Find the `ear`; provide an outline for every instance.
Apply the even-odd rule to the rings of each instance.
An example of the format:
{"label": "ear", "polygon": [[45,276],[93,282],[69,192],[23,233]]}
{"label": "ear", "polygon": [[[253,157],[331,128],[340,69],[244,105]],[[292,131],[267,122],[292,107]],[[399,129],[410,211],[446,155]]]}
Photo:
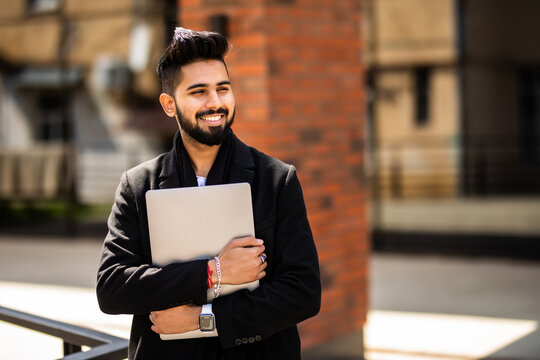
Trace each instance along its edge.
{"label": "ear", "polygon": [[174,117],[176,114],[176,109],[175,102],[174,98],[170,95],[165,93],[161,93],[159,97],[159,100],[162,107],[165,113],[170,117]]}

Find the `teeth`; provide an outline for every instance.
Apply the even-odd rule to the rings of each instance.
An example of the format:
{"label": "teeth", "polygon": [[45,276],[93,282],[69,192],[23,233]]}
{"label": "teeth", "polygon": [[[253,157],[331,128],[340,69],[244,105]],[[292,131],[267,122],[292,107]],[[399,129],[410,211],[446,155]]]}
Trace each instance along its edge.
{"label": "teeth", "polygon": [[220,120],[222,116],[220,115],[215,115],[211,116],[203,116],[202,119],[206,121],[212,121],[210,122],[214,121],[212,122],[218,121]]}

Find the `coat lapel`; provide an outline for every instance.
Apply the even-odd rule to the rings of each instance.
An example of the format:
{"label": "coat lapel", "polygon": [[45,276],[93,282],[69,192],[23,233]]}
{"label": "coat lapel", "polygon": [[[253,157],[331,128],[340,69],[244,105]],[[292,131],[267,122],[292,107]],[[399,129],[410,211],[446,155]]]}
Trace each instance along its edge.
{"label": "coat lapel", "polygon": [[230,165],[231,167],[229,175],[229,183],[237,183],[246,182],[252,185],[253,180],[255,175],[255,165],[252,154],[247,146],[243,143],[233,134],[233,144],[234,148],[233,159]]}
{"label": "coat lapel", "polygon": [[164,155],[162,162],[161,171],[159,177],[159,189],[176,188],[181,187],[180,178],[180,173],[178,168],[177,153],[177,137],[179,136],[179,132],[177,132],[174,138],[173,147],[169,152]]}
{"label": "coat lapel", "polygon": [[160,189],[175,188],[181,187],[178,168],[176,160],[176,156],[174,154],[174,149],[164,155],[164,157],[161,172],[159,176],[160,181],[159,186]]}

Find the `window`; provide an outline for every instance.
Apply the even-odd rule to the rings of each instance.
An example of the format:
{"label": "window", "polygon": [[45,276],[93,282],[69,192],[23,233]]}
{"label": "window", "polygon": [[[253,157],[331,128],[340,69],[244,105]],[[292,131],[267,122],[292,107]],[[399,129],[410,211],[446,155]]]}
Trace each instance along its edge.
{"label": "window", "polygon": [[55,11],[59,9],[60,5],[60,0],[28,0],[28,11],[31,13],[41,13]]}
{"label": "window", "polygon": [[527,162],[540,162],[540,67],[530,67],[520,69],[518,73],[518,101],[519,111],[520,133],[520,150],[523,160]]}
{"label": "window", "polygon": [[429,111],[430,73],[430,69],[426,67],[415,68],[415,83],[416,87],[415,102],[415,122],[418,127],[423,126],[427,124],[429,120]]}
{"label": "window", "polygon": [[38,115],[35,120],[34,136],[36,141],[47,142],[61,142],[69,139],[69,132],[68,123],[66,117],[66,100],[61,96],[53,93],[51,94],[45,94],[40,97],[38,101]]}

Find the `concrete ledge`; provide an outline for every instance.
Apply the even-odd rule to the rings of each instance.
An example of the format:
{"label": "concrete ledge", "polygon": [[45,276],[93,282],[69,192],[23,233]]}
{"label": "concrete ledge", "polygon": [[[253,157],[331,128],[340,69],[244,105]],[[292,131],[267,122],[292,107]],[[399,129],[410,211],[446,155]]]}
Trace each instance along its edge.
{"label": "concrete ledge", "polygon": [[420,232],[466,234],[480,234],[526,236],[540,236],[540,197],[530,197],[526,198],[477,198],[455,199],[425,200],[381,200],[372,205],[374,227],[384,232]]}

